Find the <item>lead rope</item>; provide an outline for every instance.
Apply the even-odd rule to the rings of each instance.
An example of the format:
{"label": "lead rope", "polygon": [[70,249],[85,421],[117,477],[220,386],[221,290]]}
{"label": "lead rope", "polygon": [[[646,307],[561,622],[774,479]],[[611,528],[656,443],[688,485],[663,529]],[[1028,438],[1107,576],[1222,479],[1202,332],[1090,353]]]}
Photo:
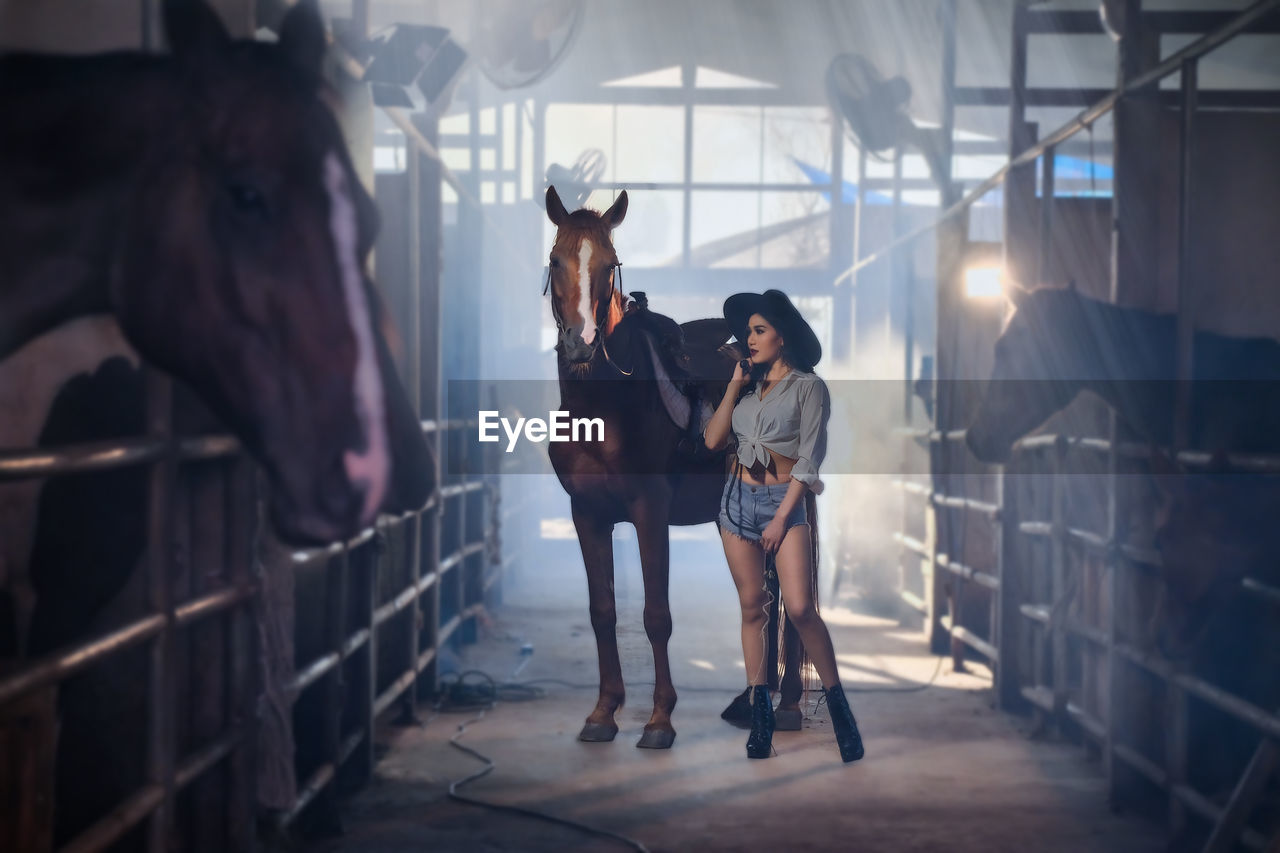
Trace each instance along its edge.
{"label": "lead rope", "polygon": [[[622,369],[612,358],[609,353],[605,339],[605,335],[601,334],[600,343],[603,350],[606,362],[615,368],[618,372],[624,376],[630,377],[636,371],[634,366],[630,371]],[[622,263],[618,261],[613,265],[617,272],[616,280],[611,289],[610,298],[606,304],[613,302],[615,287],[618,294],[625,296],[622,290],[621,282],[622,278],[621,271]]]}
{"label": "lead rope", "polygon": [[[610,356],[605,340],[605,336],[601,333],[600,344],[603,350],[606,362],[615,368],[621,375],[629,377],[634,373],[635,367],[628,371],[621,368]],[[617,279],[614,286],[611,286],[610,297],[605,304],[612,303],[615,287],[619,294],[622,294],[621,285],[621,270],[622,264],[619,260],[613,265],[617,270]],[[555,300],[553,297],[551,307],[553,318],[559,332],[563,333],[563,324],[556,308]],[[542,295],[546,296],[549,292],[552,276],[552,267],[548,264]]]}

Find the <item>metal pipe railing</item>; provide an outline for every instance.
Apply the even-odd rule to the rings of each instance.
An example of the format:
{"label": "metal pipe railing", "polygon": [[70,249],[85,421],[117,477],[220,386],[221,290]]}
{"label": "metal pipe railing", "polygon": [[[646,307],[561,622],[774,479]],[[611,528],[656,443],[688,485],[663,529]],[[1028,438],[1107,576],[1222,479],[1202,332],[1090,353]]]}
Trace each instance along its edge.
{"label": "metal pipe railing", "polygon": [[[250,610],[262,592],[252,575],[256,500],[250,468],[240,443],[230,435],[172,436],[172,385],[167,378],[148,371],[146,436],[49,448],[0,450],[0,483],[146,466],[150,485],[146,571],[149,613],[123,626],[27,662],[0,678],[0,706],[54,685],[122,653],[147,644],[150,657],[146,722],[145,782],[62,849],[82,853],[103,850],[146,820],[149,850],[168,850],[177,839],[176,795],[227,760],[225,784],[229,847],[250,850],[254,838],[256,709],[260,699],[255,650],[257,634]],[[277,817],[286,826],[319,797],[332,796],[333,784],[363,742],[368,747],[362,772],[370,772],[375,719],[403,696],[411,710],[417,685],[427,679],[441,648],[482,612],[485,599],[515,555],[489,569],[468,563],[483,553],[499,519],[486,512],[482,524],[465,527],[453,553],[441,555],[440,521],[447,515],[462,520],[466,502],[497,486],[483,480],[441,486],[440,437],[447,431],[474,429],[478,420],[426,418],[421,427],[437,449],[436,489],[422,508],[386,518],[343,543],[291,554],[289,568],[305,570],[310,563],[327,563],[330,603],[326,654],[300,668],[278,688],[295,699],[309,686],[327,680],[323,763],[304,781],[294,802]],[[179,602],[185,558],[175,567],[172,539],[191,547],[185,536],[174,537],[175,499],[187,499],[178,470],[186,462],[227,464],[226,504],[215,514],[223,517],[225,583]],[[187,658],[179,656],[178,633],[206,620],[225,617],[227,679],[222,730],[193,754],[177,756],[177,675]],[[405,559],[412,565],[406,585],[380,601],[377,593],[382,544],[387,536],[407,537]],[[378,693],[378,632],[396,619],[409,619],[408,644],[386,689]],[[440,626],[438,598],[443,579],[458,568],[459,609]],[[411,390],[417,412],[439,415],[440,359],[435,357],[437,400],[423,401],[419,380]],[[343,684],[345,662],[355,660],[363,664],[367,690],[355,691]],[[367,601],[367,619],[348,625],[347,586]],[[415,322],[410,330],[415,373],[424,368],[421,340],[432,332]],[[422,305],[414,272],[415,321],[429,311],[439,320],[441,306]],[[351,710],[358,723],[355,731],[342,731]],[[428,157],[433,152],[415,136],[416,151]],[[437,161],[442,181],[458,180]],[[358,572],[348,564],[358,557],[365,561]],[[420,613],[424,595],[432,600]]]}
{"label": "metal pipe railing", "polygon": [[[0,679],[0,705],[33,691],[62,681],[118,653],[148,642],[152,644],[152,692],[149,715],[151,780],[64,848],[73,851],[101,851],[143,820],[151,820],[151,844],[166,844],[173,833],[173,802],[177,792],[228,756],[239,765],[243,790],[251,793],[253,765],[239,754],[251,747],[244,725],[258,696],[248,685],[251,623],[245,610],[259,591],[248,575],[248,541],[240,534],[241,561],[232,560],[229,584],[179,604],[171,604],[166,549],[151,548],[152,613],[98,637],[51,653]],[[19,480],[151,464],[154,512],[147,524],[153,542],[168,535],[167,509],[177,465],[185,461],[233,460],[241,447],[229,435],[173,440],[166,437],[167,379],[153,380],[152,424],[161,437],[76,445],[54,450],[7,451],[0,455],[0,480]],[[232,632],[232,691],[241,697],[232,704],[240,720],[207,747],[180,762],[173,761],[173,676],[177,664],[171,644],[173,632],[206,619],[230,613],[237,625]],[[338,753],[308,779],[293,807],[280,817],[287,824],[328,787],[361,742],[372,736],[372,721],[408,690],[437,656],[439,647],[482,610],[482,602],[467,599],[472,587],[459,585],[464,607],[442,626],[415,625],[409,662],[384,693],[370,696],[362,730],[340,737]],[[346,632],[335,622],[331,636],[335,649],[301,668],[281,688],[294,697],[326,676],[336,681],[341,663],[374,644],[380,627],[438,586],[441,577],[483,551],[495,520],[490,518],[478,539],[463,541],[451,554],[436,556],[434,571],[416,578],[371,612],[370,624]],[[491,483],[472,481],[438,488],[423,508],[378,522],[388,532],[425,513],[439,514],[450,498],[462,498],[494,487]],[[369,528],[343,543],[292,555],[296,567],[323,560],[346,562],[354,551],[377,547],[376,528]],[[349,698],[335,685],[328,696],[330,737]],[[475,427],[475,421],[424,422],[428,432]],[[499,579],[501,564],[473,585],[483,597]],[[418,638],[423,631],[432,634],[432,645],[420,650]],[[366,572],[367,583],[374,583],[376,572]],[[252,805],[237,812],[251,816]]]}

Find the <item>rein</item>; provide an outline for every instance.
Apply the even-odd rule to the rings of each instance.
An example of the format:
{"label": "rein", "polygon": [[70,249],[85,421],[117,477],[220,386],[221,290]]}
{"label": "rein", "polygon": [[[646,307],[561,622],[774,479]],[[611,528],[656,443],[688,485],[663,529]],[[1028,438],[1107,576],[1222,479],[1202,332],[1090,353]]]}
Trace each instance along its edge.
{"label": "rein", "polygon": [[[622,261],[615,261],[608,269],[616,271],[615,281],[611,284],[608,298],[601,301],[597,309],[596,325],[599,330],[603,328],[603,319],[600,315],[602,306],[607,316],[608,306],[613,303],[615,292],[622,296]],[[601,347],[606,362],[624,376],[631,376],[636,368],[625,370],[610,356],[603,331],[591,346],[593,355],[597,346]],[[557,328],[558,336],[562,337],[567,328],[559,311],[556,298],[552,294],[551,305],[553,317]],[[552,267],[548,265],[542,295],[548,295],[553,274]]]}

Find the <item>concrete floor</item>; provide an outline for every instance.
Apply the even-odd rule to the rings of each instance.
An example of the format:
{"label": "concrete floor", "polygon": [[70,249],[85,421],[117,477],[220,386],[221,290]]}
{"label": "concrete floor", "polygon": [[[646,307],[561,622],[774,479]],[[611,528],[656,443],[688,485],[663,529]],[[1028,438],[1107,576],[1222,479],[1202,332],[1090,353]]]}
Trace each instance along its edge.
{"label": "concrete floor", "polygon": [[[993,710],[990,674],[981,664],[965,675],[927,655],[919,634],[864,612],[855,598],[822,604],[868,753],[859,763],[841,764],[825,711],[808,704],[804,730],[775,734],[776,757],[758,762],[744,757],[746,733],[719,720],[719,713],[744,682],[733,590],[713,526],[681,530],[672,550],[673,668],[680,699],[673,719],[679,736],[669,752],[638,750],[633,746],[651,709],[652,663],[641,619],[643,602],[634,541],[618,542],[619,635],[629,702],[617,717],[621,731],[613,744],[580,744],[576,734],[595,701],[596,655],[587,615],[585,581],[575,539],[546,539],[536,568],[526,564],[506,584],[504,606],[493,611],[478,644],[465,648],[454,665],[507,681],[521,662],[520,644],[533,643],[534,651],[515,681],[557,678],[583,687],[541,683],[546,695],[532,701],[501,703],[468,726],[460,741],[496,762],[494,772],[462,789],[467,796],[544,812],[634,838],[652,851],[765,849],[779,851],[1164,851],[1163,828],[1139,818],[1114,816],[1107,810],[1102,769],[1073,744],[1029,740],[1027,721]],[[625,843],[529,817],[494,811],[448,800],[448,785],[484,767],[481,762],[450,746],[449,739],[475,714],[433,714],[425,708],[422,728],[384,728],[385,752],[374,783],[345,805],[345,836],[310,848],[321,852],[626,850]],[[937,672],[933,685],[913,692],[855,692],[865,688],[899,689],[928,681]]]}

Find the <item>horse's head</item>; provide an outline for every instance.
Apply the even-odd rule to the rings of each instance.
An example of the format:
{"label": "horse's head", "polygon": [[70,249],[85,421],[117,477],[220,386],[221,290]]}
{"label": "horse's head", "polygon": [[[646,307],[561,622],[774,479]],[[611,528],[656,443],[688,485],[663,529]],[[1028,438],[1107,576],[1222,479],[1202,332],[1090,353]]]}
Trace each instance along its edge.
{"label": "horse's head", "polygon": [[1028,291],[1015,287],[1008,292],[1016,308],[995,344],[993,370],[976,417],[966,432],[966,444],[976,457],[986,462],[1001,463],[1008,461],[1013,444],[1071,401],[1079,387],[1066,380],[1080,378],[1059,342],[1079,328],[1080,300],[1074,289],[1044,288]]}
{"label": "horse's head", "polygon": [[427,449],[380,332],[382,310],[365,271],[377,228],[377,210],[354,172],[341,129],[328,103],[321,73],[327,39],[314,2],[300,2],[286,15],[277,44],[232,39],[203,0],[165,0],[165,26],[172,53],[172,88],[165,100],[165,132],[149,152],[125,219],[124,248],[112,277],[112,301],[126,334],[145,356],[195,387],[265,466],[272,482],[272,516],[281,535],[294,542],[326,541],[350,535],[373,520],[378,511],[422,506],[430,486]]}
{"label": "horse's head", "polygon": [[611,207],[603,214],[584,208],[571,213],[566,211],[554,187],[549,187],[546,196],[546,213],[558,230],[549,258],[549,283],[552,300],[552,309],[558,328],[557,352],[576,372],[588,371],[602,339],[608,336],[623,316],[622,294],[614,289],[614,270],[619,264],[610,233],[624,220],[629,199],[623,190]]}

